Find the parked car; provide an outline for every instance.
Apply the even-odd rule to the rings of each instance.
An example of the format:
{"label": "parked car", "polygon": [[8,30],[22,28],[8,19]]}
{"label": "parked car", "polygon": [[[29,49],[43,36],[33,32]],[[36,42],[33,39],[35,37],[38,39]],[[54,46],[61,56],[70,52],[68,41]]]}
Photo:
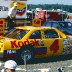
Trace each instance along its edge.
{"label": "parked car", "polygon": [[71,22],[59,21],[47,21],[49,22],[45,22],[43,25],[43,26],[54,27],[60,30],[64,33],[68,35],[72,35],[72,23]]}
{"label": "parked car", "polygon": [[26,59],[27,61],[31,61],[31,59],[36,58],[46,57],[55,56],[62,55],[71,54],[72,52],[72,48],[70,44],[69,46],[69,43],[68,36],[67,36],[59,30],[55,28],[51,27],[53,28],[49,27],[37,27],[27,26],[23,26],[21,27],[17,27],[11,30],[6,34],[5,35],[3,38],[1,35],[0,40],[0,58],[4,57],[7,58],[14,58],[12,59],[16,58],[17,60],[19,59],[24,60],[24,56],[26,55]]}

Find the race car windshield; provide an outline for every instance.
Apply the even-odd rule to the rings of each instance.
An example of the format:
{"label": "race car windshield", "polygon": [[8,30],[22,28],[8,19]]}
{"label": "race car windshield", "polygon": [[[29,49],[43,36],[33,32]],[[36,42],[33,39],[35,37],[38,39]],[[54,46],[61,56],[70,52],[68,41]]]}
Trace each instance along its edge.
{"label": "race car windshield", "polygon": [[6,37],[16,39],[21,39],[27,34],[29,30],[17,29],[13,29],[9,31],[5,36]]}

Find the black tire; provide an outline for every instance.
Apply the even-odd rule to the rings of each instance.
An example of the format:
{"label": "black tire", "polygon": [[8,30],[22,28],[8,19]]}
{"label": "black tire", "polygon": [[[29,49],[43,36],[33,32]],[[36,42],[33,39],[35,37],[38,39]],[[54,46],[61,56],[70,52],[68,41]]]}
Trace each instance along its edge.
{"label": "black tire", "polygon": [[32,62],[34,58],[34,47],[31,45],[27,45],[25,46],[24,46],[18,51],[17,60],[19,60],[20,63],[24,63],[25,59],[23,58],[27,58],[26,59],[27,64],[28,62]]}

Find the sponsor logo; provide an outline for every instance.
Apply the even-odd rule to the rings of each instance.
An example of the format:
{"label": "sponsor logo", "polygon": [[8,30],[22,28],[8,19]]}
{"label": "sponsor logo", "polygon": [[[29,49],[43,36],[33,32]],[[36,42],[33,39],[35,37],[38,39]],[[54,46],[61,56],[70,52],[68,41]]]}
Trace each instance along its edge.
{"label": "sponsor logo", "polygon": [[26,3],[21,2],[17,2],[18,6],[17,9],[17,13],[15,13],[19,16],[23,16],[25,14],[26,10]]}
{"label": "sponsor logo", "polygon": [[[19,16],[23,16],[25,14],[26,10],[26,3],[22,2],[17,2],[17,9],[16,14]],[[12,2],[11,4],[11,8],[13,6],[14,2]]]}
{"label": "sponsor logo", "polygon": [[17,42],[16,40],[14,41],[10,41],[11,43],[11,47],[14,48],[16,47],[17,48],[24,46],[28,44],[30,44],[34,46],[39,46],[39,41],[37,40],[32,40],[28,41],[30,40],[21,41]]}
{"label": "sponsor logo", "polygon": [[16,50],[6,50],[4,53],[4,57],[9,58],[16,57],[16,52],[17,54]]}

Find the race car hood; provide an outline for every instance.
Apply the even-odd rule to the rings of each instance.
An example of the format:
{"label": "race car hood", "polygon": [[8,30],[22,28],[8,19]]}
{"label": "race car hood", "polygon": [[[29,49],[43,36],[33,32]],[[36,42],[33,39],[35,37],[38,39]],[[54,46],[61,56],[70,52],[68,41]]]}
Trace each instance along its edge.
{"label": "race car hood", "polygon": [[0,42],[11,41],[9,40],[14,40],[14,39],[6,37],[0,36]]}

